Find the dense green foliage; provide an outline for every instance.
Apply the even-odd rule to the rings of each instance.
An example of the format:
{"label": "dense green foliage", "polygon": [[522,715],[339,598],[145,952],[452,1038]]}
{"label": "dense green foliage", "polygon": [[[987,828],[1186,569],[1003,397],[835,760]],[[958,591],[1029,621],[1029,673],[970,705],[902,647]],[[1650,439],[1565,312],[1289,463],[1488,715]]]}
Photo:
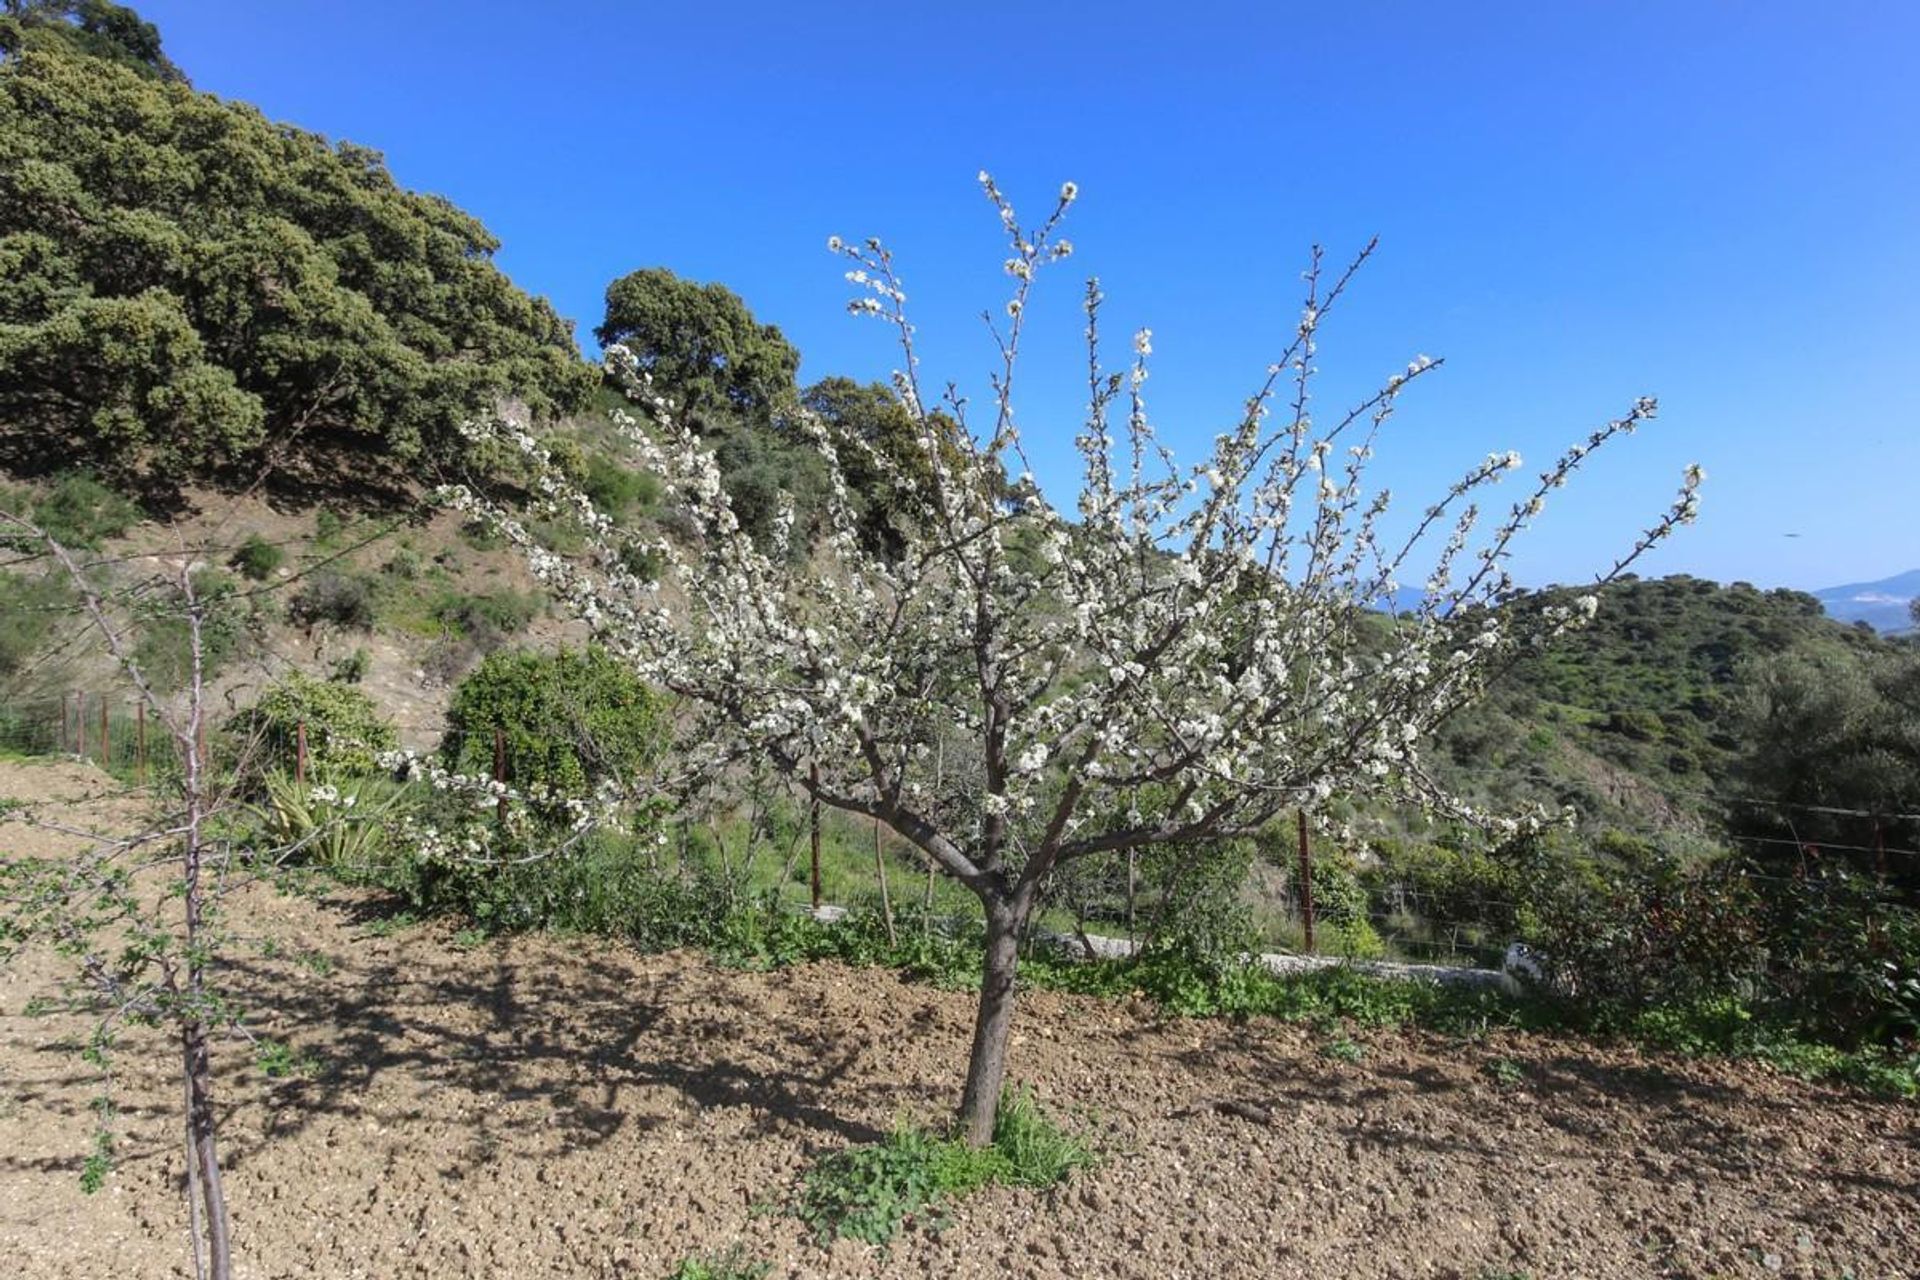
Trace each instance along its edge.
{"label": "dense green foliage", "polygon": [[185,83],[185,76],[164,54],[159,30],[127,7],[104,0],[6,0],[0,15],[0,52],[12,54],[31,50],[82,55],[111,62],[140,74],[166,81]]}
{"label": "dense green foliage", "polygon": [[234,553],[229,562],[234,569],[250,581],[261,582],[271,578],[284,563],[285,553],[282,548],[265,540],[256,533],[249,536]]}
{"label": "dense green foliage", "polygon": [[467,453],[459,424],[509,394],[543,412],[580,406],[592,381],[552,308],[517,291],[490,260],[497,243],[479,223],[443,200],[397,188],[376,152],[268,121],[258,111],[35,38],[0,67],[0,467],[29,473],[57,463],[87,466],[116,487],[166,500],[187,483],[250,482],[267,469],[290,492],[366,494],[415,481],[422,463],[445,464]]}
{"label": "dense green foliage", "polygon": [[[1920,647],[1888,646],[1810,646],[1757,660],[1748,666],[1734,710],[1738,740],[1743,746],[1736,778],[1745,792],[1772,803],[1735,806],[1735,828],[1739,833],[1794,839],[1805,844],[1842,846],[1840,863],[1877,873],[1875,846],[1920,849],[1920,817],[1911,812],[1920,796]],[[1897,882],[1920,886],[1920,862],[1895,859],[1884,870]]]}
{"label": "dense green foliage", "polygon": [[[103,486],[92,475],[68,471],[44,487],[0,491],[0,509],[27,520],[52,539],[68,549],[97,550],[107,540],[120,536],[140,520],[141,512],[133,503]],[[23,548],[37,552],[40,547]]]}
{"label": "dense green foliage", "polygon": [[[829,377],[807,388],[801,395],[801,407],[814,414],[836,440],[845,480],[855,507],[862,537],[874,551],[896,555],[904,544],[901,529],[922,520],[936,475],[920,425],[893,390],[881,383],[860,384],[845,377]],[[944,435],[932,443],[950,468],[956,466],[961,446],[958,423],[938,412],[930,417],[931,426]]]}
{"label": "dense green foliage", "polygon": [[471,774],[487,774],[493,769],[496,731],[501,734],[508,780],[520,791],[578,797],[588,795],[605,782],[627,787],[664,751],[667,728],[659,699],[625,667],[597,647],[546,654],[529,651],[500,651],[489,656],[457,686],[448,710],[442,753],[451,769]]}
{"label": "dense green foliage", "polygon": [[[727,900],[705,869],[668,867],[641,847],[642,838],[622,833],[598,833],[579,844],[558,850],[551,832],[525,845],[502,843],[503,855],[496,861],[423,863],[397,848],[360,878],[397,894],[414,913],[456,915],[488,933],[547,929],[612,937],[649,952],[712,944],[726,929]],[[457,816],[443,811],[433,814],[438,829],[458,831]],[[468,821],[488,821],[483,814]]]}
{"label": "dense green foliage", "polygon": [[622,276],[607,287],[604,319],[594,332],[602,346],[623,345],[651,377],[655,390],[672,398],[697,423],[710,410],[724,408],[763,422],[778,404],[790,397],[801,356],[776,327],[759,323],[739,297],[723,285],[684,281],[665,268],[646,268]]}
{"label": "dense green foliage", "polygon": [[254,705],[233,717],[224,728],[256,771],[293,771],[299,726],[305,724],[309,777],[320,779],[373,772],[378,755],[398,745],[394,729],[381,715],[378,707],[365,693],[347,686],[318,680],[295,672],[262,693]]}

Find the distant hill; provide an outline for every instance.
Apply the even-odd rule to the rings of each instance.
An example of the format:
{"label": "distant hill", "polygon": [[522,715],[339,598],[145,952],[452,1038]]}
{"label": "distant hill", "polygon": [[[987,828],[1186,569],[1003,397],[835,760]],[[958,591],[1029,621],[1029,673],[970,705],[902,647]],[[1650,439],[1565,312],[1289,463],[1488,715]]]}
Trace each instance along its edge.
{"label": "distant hill", "polygon": [[1814,596],[1820,600],[1827,614],[1838,621],[1849,623],[1865,621],[1883,634],[1911,630],[1910,602],[1920,595],[1920,569],[1915,569],[1876,581],[1848,584],[1815,591]]}
{"label": "distant hill", "polygon": [[[1890,643],[1826,616],[1814,595],[1676,576],[1662,579],[1629,579],[1598,589],[1602,604],[1594,623],[1524,656],[1489,687],[1488,696],[1441,731],[1438,744],[1440,772],[1456,789],[1502,804],[1537,801],[1571,806],[1590,822],[1650,830],[1670,827],[1691,815],[1697,825],[1713,808],[1711,798],[1726,782],[1740,747],[1730,715],[1745,664],[1753,660],[1810,647],[1843,653],[1875,652]],[[1527,611],[1567,601],[1591,588],[1554,588],[1521,596],[1508,607]]]}

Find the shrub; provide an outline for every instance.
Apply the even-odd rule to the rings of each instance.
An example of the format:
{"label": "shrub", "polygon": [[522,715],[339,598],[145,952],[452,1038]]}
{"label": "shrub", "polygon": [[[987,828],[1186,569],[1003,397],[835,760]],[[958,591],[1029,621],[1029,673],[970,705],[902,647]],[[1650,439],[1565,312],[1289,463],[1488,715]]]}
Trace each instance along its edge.
{"label": "shrub", "polygon": [[1727,861],[1690,865],[1647,845],[1632,850],[1633,862],[1571,860],[1546,853],[1544,846],[1526,854],[1527,905],[1521,920],[1524,940],[1543,954],[1551,986],[1583,1003],[1601,1021],[1633,1017],[1641,1010],[1662,1006],[1690,1006],[1724,997],[1746,997],[1757,987],[1764,962],[1752,885]]}
{"label": "shrub", "polygon": [[0,571],[0,679],[6,679],[24,670],[47,642],[58,619],[63,615],[77,613],[80,607],[78,596],[64,577],[32,576]]}
{"label": "shrub", "polygon": [[496,642],[525,629],[542,608],[542,600],[538,595],[502,590],[483,594],[451,596],[436,605],[434,615],[442,624],[457,633],[483,641],[492,640]]}
{"label": "shrub", "polygon": [[322,622],[353,630],[370,630],[374,622],[374,599],[371,585],[358,575],[328,571],[321,571],[309,577],[288,603],[288,620],[309,627]]}
{"label": "shrub", "polygon": [[264,692],[254,705],[229,721],[225,730],[253,748],[242,749],[256,773],[274,769],[289,771],[294,767],[298,725],[306,724],[309,777],[322,780],[375,771],[377,755],[397,747],[396,733],[369,696],[345,685],[317,680],[296,672]]}
{"label": "shrub", "polygon": [[1867,1042],[1890,1043],[1920,1039],[1920,911],[1897,902],[1873,877],[1830,864],[1786,885],[1771,880],[1757,880],[1760,922],[1768,960],[1764,991],[1766,1011],[1822,1039],[1849,1046]]}
{"label": "shrub", "polygon": [[365,647],[357,647],[348,655],[332,663],[329,669],[328,679],[335,683],[350,685],[361,683],[371,667],[371,655]]}
{"label": "shrub", "polygon": [[623,521],[637,509],[647,509],[659,500],[661,488],[657,479],[649,473],[630,468],[604,456],[596,455],[586,461],[581,487],[599,509],[617,521]]}
{"label": "shrub", "polygon": [[631,671],[595,646],[582,650],[561,649],[551,655],[522,650],[492,654],[454,690],[441,754],[456,772],[487,773],[493,768],[496,729],[504,733],[508,779],[523,793],[546,791],[561,796],[582,796],[606,781],[630,781],[656,760],[665,746],[667,731],[659,700]]}
{"label": "shrub", "polygon": [[403,581],[411,581],[419,577],[422,569],[420,555],[410,547],[403,546],[396,549],[381,568],[381,572],[391,578]]}
{"label": "shrub", "polygon": [[[726,897],[709,868],[697,862],[681,865],[664,862],[646,837],[604,830],[570,846],[548,833],[535,833],[520,841],[496,835],[483,861],[423,861],[414,851],[418,842],[398,841],[395,860],[369,870],[367,879],[403,897],[415,912],[458,914],[488,933],[553,929],[619,938],[646,952],[712,944],[723,935],[727,914]],[[492,822],[492,815],[473,812],[471,805],[442,801],[441,810],[426,815],[436,831],[457,835],[465,824]]]}
{"label": "shrub", "polygon": [[257,582],[265,581],[278,571],[286,558],[282,548],[267,541],[256,533],[251,535],[244,541],[231,558],[230,565],[246,579]]}
{"label": "shrub", "polygon": [[[44,532],[66,547],[97,550],[105,540],[121,536],[143,516],[138,506],[85,473],[73,472],[61,476],[31,502],[31,519]],[[17,497],[13,500],[16,508],[23,505]]]}

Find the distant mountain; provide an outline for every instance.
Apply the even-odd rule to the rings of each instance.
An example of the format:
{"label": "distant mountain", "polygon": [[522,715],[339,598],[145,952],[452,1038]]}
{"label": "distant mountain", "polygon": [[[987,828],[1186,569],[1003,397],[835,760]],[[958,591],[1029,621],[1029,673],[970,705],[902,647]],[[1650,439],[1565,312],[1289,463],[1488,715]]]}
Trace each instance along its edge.
{"label": "distant mountain", "polygon": [[1884,634],[1911,629],[1910,602],[1920,595],[1920,569],[1915,569],[1877,581],[1842,585],[1813,592],[1831,618],[1848,623],[1865,621]]}

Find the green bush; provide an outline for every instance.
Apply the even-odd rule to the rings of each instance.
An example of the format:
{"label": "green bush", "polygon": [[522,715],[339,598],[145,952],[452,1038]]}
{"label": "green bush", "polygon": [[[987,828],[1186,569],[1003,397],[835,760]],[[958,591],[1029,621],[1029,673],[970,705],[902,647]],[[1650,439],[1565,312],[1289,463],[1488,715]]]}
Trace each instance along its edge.
{"label": "green bush", "polygon": [[284,563],[285,553],[281,547],[266,540],[256,533],[249,535],[230,559],[230,565],[246,579],[256,582],[265,581],[274,575]]}
{"label": "green bush", "polygon": [[[696,863],[684,866],[664,862],[645,836],[600,831],[572,845],[549,829],[519,841],[495,837],[489,857],[480,861],[424,862],[407,855],[379,870],[372,878],[381,886],[399,894],[417,912],[461,915],[489,933],[549,929],[617,937],[646,952],[711,944],[723,935],[728,901],[709,868]],[[428,810],[426,821],[444,834],[460,832],[462,823],[491,822],[492,818],[458,802]]]}
{"label": "green bush", "polygon": [[493,769],[496,729],[504,734],[507,773],[511,784],[522,793],[551,793],[557,797],[588,795],[604,781],[630,781],[639,777],[665,750],[668,730],[660,701],[633,673],[598,647],[543,654],[525,650],[491,654],[456,687],[448,711],[441,755],[455,772],[486,775]]}
{"label": "green bush", "polygon": [[329,668],[328,678],[331,682],[348,685],[360,684],[371,668],[371,655],[366,647],[357,647],[348,655],[332,663]]}
{"label": "green bush", "polygon": [[314,679],[296,672],[264,692],[254,705],[231,719],[225,727],[254,775],[273,770],[291,772],[294,768],[298,725],[306,724],[309,778],[326,781],[377,770],[376,756],[397,747],[397,735],[371,698],[353,687]]}
{"label": "green bush", "polygon": [[106,540],[121,536],[143,517],[140,508],[90,475],[73,471],[57,477],[47,488],[36,494],[26,489],[5,495],[4,508],[31,521],[43,532],[62,545],[78,549],[98,549]]}
{"label": "green bush", "polygon": [[452,634],[472,639],[481,649],[493,649],[509,637],[523,631],[539,613],[544,603],[540,596],[505,589],[495,592],[471,595],[450,595],[435,603],[432,617]]}
{"label": "green bush", "polygon": [[390,578],[402,581],[411,581],[418,578],[422,571],[421,555],[410,547],[402,546],[397,548],[381,567],[381,572]]}
{"label": "green bush", "polygon": [[1616,840],[1614,847],[1628,849],[1629,859],[1556,857],[1549,842],[1522,853],[1526,904],[1520,918],[1524,940],[1544,956],[1550,985],[1605,1019],[1632,1018],[1641,1010],[1749,995],[1758,987],[1765,962],[1752,886],[1728,861],[1694,865],[1650,846],[1623,846]]}
{"label": "green bush", "polygon": [[618,522],[626,521],[636,510],[643,510],[655,504],[661,496],[661,485],[653,475],[623,465],[602,455],[594,455],[585,462],[581,488],[599,509]]}

